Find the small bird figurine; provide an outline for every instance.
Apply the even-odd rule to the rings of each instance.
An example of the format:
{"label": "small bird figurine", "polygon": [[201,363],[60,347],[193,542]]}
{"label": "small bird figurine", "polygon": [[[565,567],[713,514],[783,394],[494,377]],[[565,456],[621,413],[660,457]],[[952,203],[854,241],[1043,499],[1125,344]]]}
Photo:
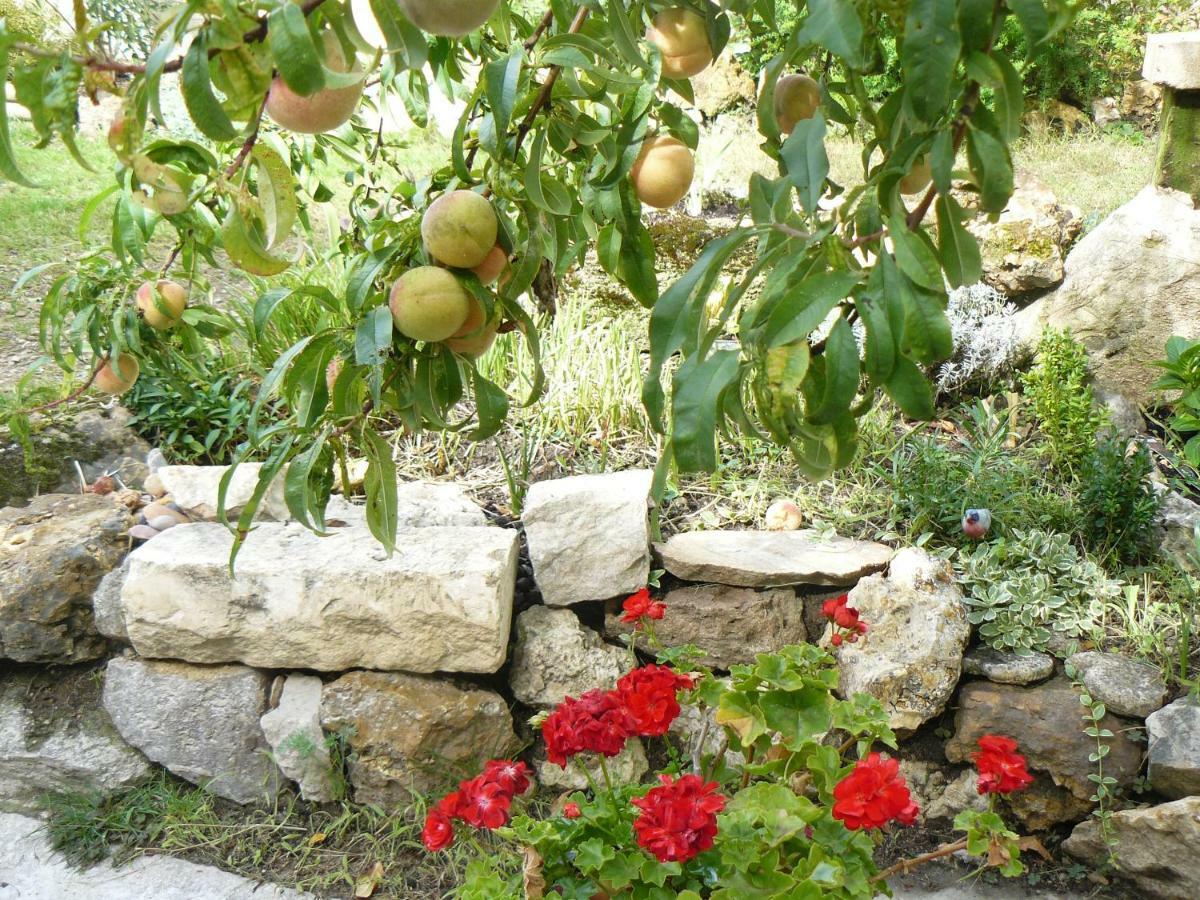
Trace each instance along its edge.
{"label": "small bird figurine", "polygon": [[992,516],[990,510],[985,508],[979,509],[967,509],[962,519],[962,530],[967,537],[975,540],[979,540],[985,537],[989,531],[992,521]]}

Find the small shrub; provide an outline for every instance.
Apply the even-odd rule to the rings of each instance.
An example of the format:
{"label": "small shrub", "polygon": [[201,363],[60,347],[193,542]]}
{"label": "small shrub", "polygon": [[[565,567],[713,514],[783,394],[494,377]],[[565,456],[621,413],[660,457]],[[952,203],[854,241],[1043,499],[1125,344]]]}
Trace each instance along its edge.
{"label": "small shrub", "polygon": [[992,648],[1026,654],[1035,650],[1046,650],[1055,634],[1067,640],[1082,638],[1096,628],[1103,614],[1105,601],[1119,595],[1122,587],[1093,562],[1081,556],[1066,535],[1036,530],[1018,530],[1009,538],[1002,538],[959,555],[960,581],[965,590],[969,621],[979,626],[979,633]]}
{"label": "small shrub", "polygon": [[1167,425],[1182,444],[1184,455],[1193,467],[1200,468],[1200,340],[1192,341],[1182,337],[1176,336],[1169,339],[1166,346],[1166,359],[1154,364],[1165,371],[1154,385],[1155,390],[1167,392],[1180,391],[1179,398],[1173,404],[1173,414]]}
{"label": "small shrub", "polygon": [[171,461],[183,464],[226,464],[230,462],[238,445],[247,438],[245,430],[253,404],[252,383],[236,372],[226,371],[218,358],[200,357],[190,362],[186,377],[145,366],[136,385],[123,399],[134,415],[132,425],[147,439],[164,447]]}
{"label": "small shrub", "polygon": [[1019,349],[1016,320],[1016,307],[993,288],[983,283],[957,288],[950,292],[947,313],[954,341],[955,356],[936,370],[936,385],[939,393],[950,394],[974,387],[990,387],[1011,372]]}
{"label": "small shrub", "polygon": [[980,401],[967,409],[960,439],[953,444],[936,435],[921,435],[905,441],[892,455],[888,478],[894,495],[893,528],[903,524],[909,533],[931,532],[942,541],[955,544],[964,540],[960,522],[966,508],[990,508],[999,529],[1009,522],[1052,530],[1068,529],[1075,514],[1068,499],[1046,482],[1040,459],[1027,450],[1011,448],[1009,416],[998,412],[986,401]]}
{"label": "small shrub", "polygon": [[1039,342],[1036,363],[1023,378],[1023,387],[1042,435],[1051,464],[1057,470],[1075,474],[1095,445],[1097,434],[1105,419],[1096,410],[1093,394],[1088,382],[1086,350],[1067,332],[1047,328]]}
{"label": "small shrub", "polygon": [[1144,444],[1138,443],[1135,451],[1127,455],[1124,442],[1115,438],[1108,438],[1100,442],[1084,464],[1080,491],[1077,499],[1081,530],[1095,552],[1102,557],[1131,562],[1146,558],[1154,551],[1154,523],[1161,503],[1148,478],[1154,467],[1149,452]]}

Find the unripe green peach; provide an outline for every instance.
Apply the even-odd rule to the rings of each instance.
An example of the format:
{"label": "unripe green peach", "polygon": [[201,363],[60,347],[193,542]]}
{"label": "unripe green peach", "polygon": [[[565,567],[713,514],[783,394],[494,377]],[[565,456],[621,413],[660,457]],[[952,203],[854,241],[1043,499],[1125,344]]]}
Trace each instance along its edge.
{"label": "unripe green peach", "polygon": [[190,206],[189,192],[193,181],[193,176],[177,167],[158,163],[139,153],[132,158],[131,167],[138,182],[151,190],[150,194],[140,190],[140,201],[149,209],[162,215],[171,216],[185,212]]}
{"label": "unripe green peach", "polygon": [[637,195],[643,204],[662,209],[668,208],[679,202],[687,193],[694,177],[695,166],[691,151],[684,143],[675,138],[667,136],[655,136],[646,139],[631,171],[631,179]]}
{"label": "unripe green peach", "polygon": [[[266,112],[277,125],[289,131],[307,134],[319,134],[335,130],[349,121],[359,104],[363,90],[363,81],[341,88],[324,88],[307,97],[296,93],[277,75],[272,82],[266,105]],[[341,73],[350,72],[351,66],[335,34],[330,31],[325,34],[325,64],[330,70]]]}
{"label": "unripe green peach", "polygon": [[910,195],[920,193],[926,190],[932,182],[932,169],[927,156],[922,156],[915,163],[907,175],[899,181],[899,187],[902,194]]}
{"label": "unripe green peach", "polygon": [[138,287],[136,294],[136,304],[148,325],[157,330],[166,330],[176,325],[182,316],[187,303],[187,289],[174,281],[160,280],[156,282],[145,281]]}
{"label": "unripe green peach", "polygon": [[93,385],[100,391],[107,394],[120,395],[131,389],[136,382],[140,374],[140,366],[137,359],[127,354],[122,354],[115,365],[110,359],[99,368],[93,381]]}
{"label": "unripe green peach", "polygon": [[662,57],[662,72],[665,77],[674,79],[689,78],[699,73],[709,66],[713,60],[713,50],[709,41],[705,18],[689,9],[678,7],[660,11],[646,31],[646,39],[660,50]]}
{"label": "unripe green peach", "polygon": [[471,269],[483,284],[490,285],[498,280],[508,264],[508,253],[497,243],[481,263]]}
{"label": "unripe green peach", "polygon": [[461,37],[475,30],[485,23],[499,5],[499,0],[397,0],[397,4],[405,17],[422,30],[430,34],[453,37]]}
{"label": "unripe green peach", "polygon": [[427,249],[432,257],[442,264],[454,267],[471,269],[484,263],[496,244],[499,228],[496,214],[490,202],[480,194],[467,190],[457,190],[442,195],[429,206],[422,219],[421,232]]}
{"label": "unripe green peach", "polygon": [[812,118],[821,105],[821,94],[819,84],[807,75],[793,74],[779,79],[775,88],[773,107],[781,135],[789,136],[798,122]]}
{"label": "unripe green peach", "polygon": [[452,272],[433,266],[423,266],[408,271],[395,282],[390,295],[390,308],[396,328],[405,336],[417,341],[438,342],[451,337],[465,324],[470,311],[470,296]]}
{"label": "unripe green peach", "polygon": [[125,113],[121,112],[116,115],[110,124],[107,140],[110,147],[120,162],[129,165],[133,157],[133,128],[131,121]]}

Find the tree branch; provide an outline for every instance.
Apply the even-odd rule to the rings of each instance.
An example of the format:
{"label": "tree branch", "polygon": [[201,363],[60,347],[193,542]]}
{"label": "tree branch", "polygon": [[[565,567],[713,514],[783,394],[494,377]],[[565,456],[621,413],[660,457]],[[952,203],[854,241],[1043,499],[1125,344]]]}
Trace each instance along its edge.
{"label": "tree branch", "polygon": [[554,16],[553,10],[551,9],[546,12],[533,33],[524,43],[524,47],[526,51],[532,51],[539,39],[552,24]]}
{"label": "tree branch", "polygon": [[[110,60],[96,56],[82,56],[76,55],[70,57],[72,61],[83,67],[99,71],[136,75],[146,73],[146,64]],[[34,57],[57,59],[61,58],[62,53],[24,43],[17,43],[11,46],[14,51],[21,52]],[[267,17],[261,17],[254,28],[244,33],[242,37],[243,43],[250,44],[259,43],[266,39],[269,27]],[[325,0],[306,0],[300,8],[307,17],[325,2]],[[183,57],[178,57],[164,64],[161,72],[168,73],[179,71],[183,64]],[[214,49],[209,51],[210,57],[216,55],[219,51]]]}
{"label": "tree branch", "polygon": [[[538,114],[549,101],[554,86],[562,70],[561,66],[555,65],[550,67],[546,80],[518,129],[513,152],[514,159],[517,155],[529,133]],[[568,30],[568,34],[577,34],[582,28],[590,13],[590,9],[585,6],[578,10]]]}
{"label": "tree branch", "polygon": [[103,367],[109,360],[109,356],[105,355],[96,364],[92,372],[85,382],[77,389],[65,397],[34,407],[21,411],[26,415],[43,412],[71,402],[82,396],[92,385]]}
{"label": "tree branch", "polygon": [[231,178],[237,173],[254,148],[260,133],[262,119],[265,113],[267,102],[270,96],[270,90],[264,97],[254,121],[253,129],[245,141],[232,162],[226,171],[226,177]]}

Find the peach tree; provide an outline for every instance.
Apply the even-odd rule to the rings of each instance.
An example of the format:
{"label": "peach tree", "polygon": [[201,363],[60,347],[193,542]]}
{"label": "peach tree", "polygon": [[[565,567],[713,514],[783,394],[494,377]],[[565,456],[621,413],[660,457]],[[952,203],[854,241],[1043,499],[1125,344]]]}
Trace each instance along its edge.
{"label": "peach tree", "polygon": [[[1035,51],[1069,24],[1079,0],[797,0],[799,21],[761,75],[756,124],[777,174],[752,176],[742,223],[706,247],[688,272],[662,290],[644,210],[675,205],[691,187],[699,127],[686,110],[694,77],[727,50],[732,32],[778,37],[776,0],[551,0],[540,10],[514,0],[187,0],[168,9],[146,59],[115,58],[102,50],[108,23],[93,20],[79,1],[70,39],[47,44],[0,24],[0,63],[42,146],[58,139],[87,167],[76,139],[81,98],[117,91],[124,99],[108,135],[118,160],[111,183],[86,208],[81,231],[111,205],[107,245],[47,267],[52,277],[39,322],[42,344],[64,371],[88,373],[76,390],[125,391],[148,361],[161,369],[233,334],[251,347],[289,304],[316,304],[320,326],[277,355],[261,382],[239,459],[264,459],[259,495],[284,470],[289,507],[298,519],[319,530],[336,468],[352,452],[366,456],[369,525],[385,545],[396,539],[394,472],[384,430],[460,429],[479,440],[497,432],[513,403],[536,403],[545,379],[535,364],[523,396],[511,397],[475,365],[499,332],[517,331],[538,359],[538,324],[523,299],[542,270],[597,264],[651,310],[644,401],[648,417],[665,436],[660,474],[715,469],[719,434],[736,429],[787,446],[806,475],[822,478],[855,456],[858,421],[882,393],[911,418],[930,417],[935,406],[923,369],[953,351],[944,309],[947,289],[980,277],[980,251],[965,227],[964,191],[986,215],[1002,211],[1014,187],[1010,150],[1024,105],[1019,65],[995,49],[1005,19],[1015,16]],[[399,103],[419,126],[428,120],[432,85],[465,102],[444,165],[413,179],[400,174],[395,147],[361,113]],[[321,179],[333,160],[350,172],[331,249],[347,273],[337,291],[308,283],[297,261],[311,242],[314,212],[340,195]],[[222,267],[264,280],[252,321],[238,320],[207,300],[212,274]],[[825,141],[835,129],[862,142],[862,179],[846,186],[831,180]],[[37,185],[37,165],[17,165],[5,111],[0,111],[0,174],[13,183]],[[872,101],[868,81],[895,49],[904,84],[882,102]],[[733,256],[752,260],[744,275],[723,277]],[[180,99],[189,125],[165,127]],[[233,526],[244,538],[255,502]]]}

